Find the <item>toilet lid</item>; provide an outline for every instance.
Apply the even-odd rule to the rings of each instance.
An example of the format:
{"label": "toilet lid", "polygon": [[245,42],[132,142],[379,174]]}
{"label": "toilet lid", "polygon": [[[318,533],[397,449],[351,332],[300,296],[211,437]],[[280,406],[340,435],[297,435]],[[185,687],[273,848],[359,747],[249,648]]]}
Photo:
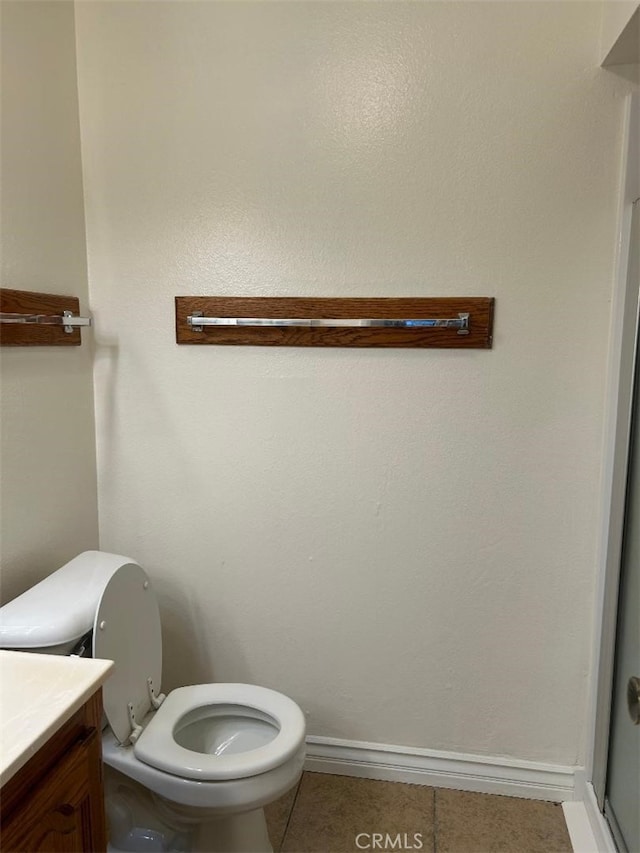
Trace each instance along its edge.
{"label": "toilet lid", "polygon": [[132,730],[129,707],[132,706],[135,722],[139,725],[151,708],[148,679],[151,679],[155,695],[160,694],[162,665],[162,642],[160,616],[156,598],[149,578],[140,566],[128,563],[117,570],[104,588],[95,616],[93,636],[93,657],[115,661],[114,670],[103,686],[103,698],[104,710],[110,726],[120,743],[127,742]]}

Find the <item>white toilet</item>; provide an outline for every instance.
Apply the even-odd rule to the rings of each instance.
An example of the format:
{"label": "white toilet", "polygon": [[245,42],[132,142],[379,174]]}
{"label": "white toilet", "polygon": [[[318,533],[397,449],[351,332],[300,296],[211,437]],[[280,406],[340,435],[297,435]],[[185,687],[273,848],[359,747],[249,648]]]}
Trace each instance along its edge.
{"label": "white toilet", "polygon": [[203,684],[179,688],[164,696],[161,692],[162,646],[159,610],[150,579],[138,564],[123,556],[94,551],[85,552],[0,609],[0,648],[60,654],[86,654],[115,661],[114,672],[102,688],[106,723],[103,734],[103,761],[116,772],[107,773],[106,786],[111,850],[264,853],[271,851],[262,808],[294,786],[301,775],[305,753],[305,722],[302,710],[289,698],[272,690],[248,684]]}

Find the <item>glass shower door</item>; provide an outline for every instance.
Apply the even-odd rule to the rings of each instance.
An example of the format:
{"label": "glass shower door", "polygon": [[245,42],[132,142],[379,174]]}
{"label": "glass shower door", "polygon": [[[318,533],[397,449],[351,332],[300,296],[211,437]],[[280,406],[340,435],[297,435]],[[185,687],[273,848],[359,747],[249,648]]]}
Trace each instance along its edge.
{"label": "glass shower door", "polygon": [[[628,468],[619,601],[607,779],[605,793],[605,812],[618,848],[625,853],[640,853],[640,345],[636,351],[634,396]],[[640,280],[640,202],[636,202],[633,212],[628,276],[633,276],[633,284]]]}

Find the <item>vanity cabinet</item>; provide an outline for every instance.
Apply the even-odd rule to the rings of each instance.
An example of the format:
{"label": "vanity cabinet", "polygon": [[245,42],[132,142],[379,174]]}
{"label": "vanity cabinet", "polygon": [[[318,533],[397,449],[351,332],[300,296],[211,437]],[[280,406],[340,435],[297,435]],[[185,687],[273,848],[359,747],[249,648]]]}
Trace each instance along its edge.
{"label": "vanity cabinet", "polygon": [[28,761],[3,787],[0,807],[1,839],[2,853],[95,853],[106,852],[106,833],[101,746],[102,700],[99,689]]}

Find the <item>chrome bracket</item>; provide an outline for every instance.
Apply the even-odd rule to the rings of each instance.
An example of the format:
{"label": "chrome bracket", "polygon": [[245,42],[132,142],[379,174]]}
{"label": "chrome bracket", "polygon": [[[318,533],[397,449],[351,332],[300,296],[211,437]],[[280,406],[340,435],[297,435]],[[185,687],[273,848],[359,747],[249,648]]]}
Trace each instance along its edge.
{"label": "chrome bracket", "polygon": [[457,332],[458,335],[467,335],[470,333],[469,328],[469,323],[470,313],[459,313],[460,327]]}
{"label": "chrome bracket", "polygon": [[203,327],[202,323],[198,324],[197,319],[203,317],[203,311],[194,311],[193,314],[188,316],[187,319],[188,324],[191,326],[192,331],[197,332],[203,332]]}
{"label": "chrome bracket", "polygon": [[[75,327],[90,325],[90,318],[75,317],[72,311],[68,310],[64,310],[62,315],[63,317],[63,328],[65,333],[73,333]],[[88,324],[85,320],[89,320]]]}

